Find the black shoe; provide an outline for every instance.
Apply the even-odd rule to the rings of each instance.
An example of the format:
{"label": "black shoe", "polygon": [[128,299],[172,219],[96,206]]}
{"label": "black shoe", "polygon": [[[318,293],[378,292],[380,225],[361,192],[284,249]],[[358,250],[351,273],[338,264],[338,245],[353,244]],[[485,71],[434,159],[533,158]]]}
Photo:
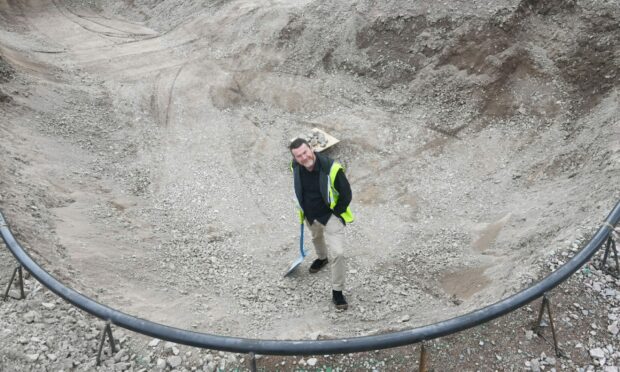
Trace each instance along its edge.
{"label": "black shoe", "polygon": [[328,260],[327,258],[322,260],[320,259],[316,259],[312,264],[309,269],[309,272],[312,273],[316,273],[322,269],[328,262]]}
{"label": "black shoe", "polygon": [[342,293],[342,291],[337,291],[333,290],[332,293],[332,300],[338,310],[347,310],[348,308],[348,304],[346,300],[346,299]]}

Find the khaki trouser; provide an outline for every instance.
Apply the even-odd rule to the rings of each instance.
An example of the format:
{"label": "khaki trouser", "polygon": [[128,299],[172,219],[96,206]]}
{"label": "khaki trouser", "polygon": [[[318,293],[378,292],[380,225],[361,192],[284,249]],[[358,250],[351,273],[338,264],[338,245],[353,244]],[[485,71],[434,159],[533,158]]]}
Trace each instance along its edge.
{"label": "khaki trouser", "polygon": [[343,291],[345,283],[345,272],[346,268],[343,248],[344,232],[344,226],[337,216],[331,216],[325,226],[316,220],[312,224],[306,223],[311,233],[314,246],[319,259],[329,258],[329,262],[331,266],[331,273],[332,289],[336,291]]}

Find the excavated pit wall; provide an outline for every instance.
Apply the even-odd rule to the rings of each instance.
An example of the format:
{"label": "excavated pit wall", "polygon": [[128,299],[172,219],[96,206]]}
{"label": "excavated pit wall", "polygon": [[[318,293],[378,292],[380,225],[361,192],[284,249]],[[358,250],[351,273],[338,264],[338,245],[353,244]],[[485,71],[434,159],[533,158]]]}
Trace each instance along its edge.
{"label": "excavated pit wall", "polygon": [[[620,75],[618,9],[612,2],[496,2],[491,9],[467,2],[441,4],[346,2],[259,3],[240,1],[183,6],[171,1],[122,4],[76,2],[1,3],[2,109],[7,115],[2,127],[1,206],[25,247],[49,270],[83,292],[128,313],[176,326],[235,336],[279,338],[344,337],[415,326],[461,314],[505,297],[531,282],[534,263],[580,233],[573,226],[598,218],[620,196],[614,183],[620,168],[618,81]],[[330,303],[329,272],[309,276],[306,265],[291,279],[281,275],[296,256],[298,238],[288,163],[287,140],[314,127],[320,127],[342,141],[328,153],[343,162],[353,187],[356,222],[347,228],[349,312],[336,313]],[[3,278],[11,271],[8,257],[3,264]]]}

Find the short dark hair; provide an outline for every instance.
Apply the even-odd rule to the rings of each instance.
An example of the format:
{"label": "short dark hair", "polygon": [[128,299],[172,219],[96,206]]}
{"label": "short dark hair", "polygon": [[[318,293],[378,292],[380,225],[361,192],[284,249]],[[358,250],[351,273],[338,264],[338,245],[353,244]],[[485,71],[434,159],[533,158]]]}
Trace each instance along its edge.
{"label": "short dark hair", "polygon": [[311,150],[312,148],[308,142],[303,138],[296,138],[291,142],[289,146],[289,150],[298,149],[301,145],[306,144]]}

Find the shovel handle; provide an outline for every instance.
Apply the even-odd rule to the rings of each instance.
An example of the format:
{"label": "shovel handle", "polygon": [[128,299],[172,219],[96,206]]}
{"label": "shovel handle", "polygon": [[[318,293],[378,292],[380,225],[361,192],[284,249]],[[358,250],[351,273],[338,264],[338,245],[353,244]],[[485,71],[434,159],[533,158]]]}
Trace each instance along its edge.
{"label": "shovel handle", "polygon": [[301,256],[302,258],[306,256],[306,255],[304,251],[304,224],[303,221],[300,225],[300,250]]}

